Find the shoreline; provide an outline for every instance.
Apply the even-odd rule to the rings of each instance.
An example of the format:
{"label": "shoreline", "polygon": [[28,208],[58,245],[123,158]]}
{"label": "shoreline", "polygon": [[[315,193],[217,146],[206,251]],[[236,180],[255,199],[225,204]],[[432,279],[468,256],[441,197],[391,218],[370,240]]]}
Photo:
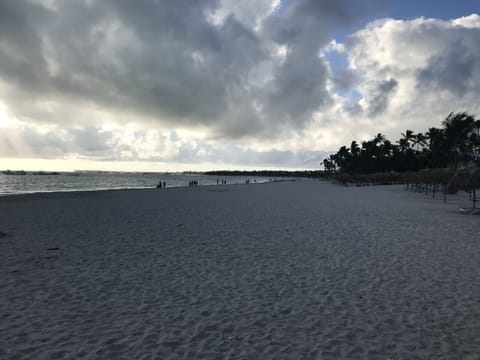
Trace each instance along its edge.
{"label": "shoreline", "polygon": [[[122,191],[155,190],[160,191],[168,189],[176,189],[195,188],[194,186],[182,185],[176,186],[167,186],[166,188],[162,188],[158,189],[154,186],[148,187],[132,187],[88,189],[74,189],[43,191],[37,191],[17,193],[0,193],[0,199],[10,197],[34,195],[51,194],[65,194],[71,193],[75,194],[80,193],[88,193],[118,191]],[[261,181],[250,182],[249,184],[241,183],[215,184],[200,184],[196,186],[196,188],[215,187],[238,185],[256,185],[272,183],[287,182],[293,182],[303,180],[312,180],[310,179],[304,179],[299,178],[295,179],[276,179]]]}
{"label": "shoreline", "polygon": [[196,189],[201,190],[206,188],[217,187],[256,185],[261,185],[278,183],[301,182],[324,182],[336,187],[348,189],[363,188],[394,189],[407,194],[411,195],[412,201],[432,201],[440,204],[444,207],[455,206],[464,206],[468,207],[472,201],[471,201],[467,192],[460,191],[456,194],[448,194],[446,204],[441,198],[442,194],[438,193],[437,197],[433,198],[430,192],[426,195],[423,193],[404,188],[405,184],[380,184],[359,186],[357,185],[346,185],[339,183],[321,179],[303,178],[293,178],[288,179],[275,179],[264,181],[254,182],[247,184],[243,183],[215,184],[207,184],[199,185],[195,187],[186,185],[174,186],[158,189],[154,187],[107,188],[103,189],[86,189],[42,191],[6,194],[0,193],[0,203],[4,200],[9,200],[34,199],[38,200],[50,198],[67,198],[70,196],[79,197],[93,195],[104,195],[113,194],[119,192],[144,192],[150,190],[157,192],[167,191],[191,189]]}
{"label": "shoreline", "polygon": [[[31,194],[64,193],[81,192],[113,191],[124,190],[136,190],[155,189],[158,182],[157,178],[157,183],[153,183],[148,185],[132,186],[127,186],[87,188],[68,188],[49,190],[41,189],[43,190],[29,190],[17,192],[0,192],[0,198],[4,197],[28,195]],[[250,180],[241,178],[240,182],[238,177],[233,177],[231,181],[227,184],[204,183],[200,182],[198,183],[197,187],[214,186],[237,185],[245,184],[244,180]],[[254,179],[248,183],[253,185],[273,182],[294,181],[298,179],[289,178],[281,179],[273,178],[269,179],[263,178]],[[182,183],[169,181],[168,189],[175,188],[188,188],[193,186]],[[12,186],[14,185],[8,184]]]}

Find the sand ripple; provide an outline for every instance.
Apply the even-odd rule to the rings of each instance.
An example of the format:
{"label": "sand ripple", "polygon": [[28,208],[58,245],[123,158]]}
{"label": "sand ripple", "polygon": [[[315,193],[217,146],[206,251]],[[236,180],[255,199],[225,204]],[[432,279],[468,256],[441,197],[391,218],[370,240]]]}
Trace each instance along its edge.
{"label": "sand ripple", "polygon": [[344,188],[320,182],[305,181],[247,186],[229,186],[227,192],[215,192],[204,189],[173,189],[169,191],[119,191],[93,195],[26,197],[0,200],[0,242],[0,359],[431,359],[480,359],[480,224],[477,218],[458,215],[439,202],[403,192],[399,187]]}

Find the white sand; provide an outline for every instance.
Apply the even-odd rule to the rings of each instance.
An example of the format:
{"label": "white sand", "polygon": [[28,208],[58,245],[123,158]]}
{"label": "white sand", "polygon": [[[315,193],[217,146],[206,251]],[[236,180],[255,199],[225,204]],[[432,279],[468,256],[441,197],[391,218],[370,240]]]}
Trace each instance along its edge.
{"label": "white sand", "polygon": [[480,217],[457,214],[455,206],[403,190],[401,186],[346,188],[318,181],[296,182],[199,188],[37,195],[0,198],[0,231],[9,234],[0,238],[0,359],[400,359],[480,359]]}

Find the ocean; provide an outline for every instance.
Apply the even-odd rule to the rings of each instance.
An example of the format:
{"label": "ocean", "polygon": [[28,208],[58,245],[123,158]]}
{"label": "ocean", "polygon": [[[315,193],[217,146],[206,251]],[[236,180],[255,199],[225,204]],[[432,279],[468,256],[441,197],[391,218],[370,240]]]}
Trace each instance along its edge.
{"label": "ocean", "polygon": [[213,185],[217,185],[217,179],[222,184],[222,178],[226,180],[227,184],[244,184],[249,180],[250,184],[267,182],[273,179],[258,177],[226,176],[217,176],[189,173],[135,173],[113,172],[85,172],[46,174],[41,174],[28,172],[24,175],[8,175],[0,172],[0,195],[49,192],[82,191],[106,190],[115,189],[130,189],[153,188],[161,181],[166,183],[166,187],[182,187],[189,186],[190,182],[196,180],[199,186]]}

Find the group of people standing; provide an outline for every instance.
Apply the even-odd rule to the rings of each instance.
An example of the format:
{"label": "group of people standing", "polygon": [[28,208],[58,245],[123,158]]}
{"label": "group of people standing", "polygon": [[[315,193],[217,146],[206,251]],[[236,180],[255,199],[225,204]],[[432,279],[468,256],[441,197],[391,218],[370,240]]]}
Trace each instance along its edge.
{"label": "group of people standing", "polygon": [[[198,180],[191,180],[188,182],[188,186],[191,187],[197,187],[198,185]],[[225,185],[227,184],[227,180],[225,179],[217,179],[216,181],[217,185]],[[156,187],[157,188],[166,188],[166,182],[161,180],[160,180]],[[247,185],[249,182],[250,184],[250,180],[246,180]]]}

